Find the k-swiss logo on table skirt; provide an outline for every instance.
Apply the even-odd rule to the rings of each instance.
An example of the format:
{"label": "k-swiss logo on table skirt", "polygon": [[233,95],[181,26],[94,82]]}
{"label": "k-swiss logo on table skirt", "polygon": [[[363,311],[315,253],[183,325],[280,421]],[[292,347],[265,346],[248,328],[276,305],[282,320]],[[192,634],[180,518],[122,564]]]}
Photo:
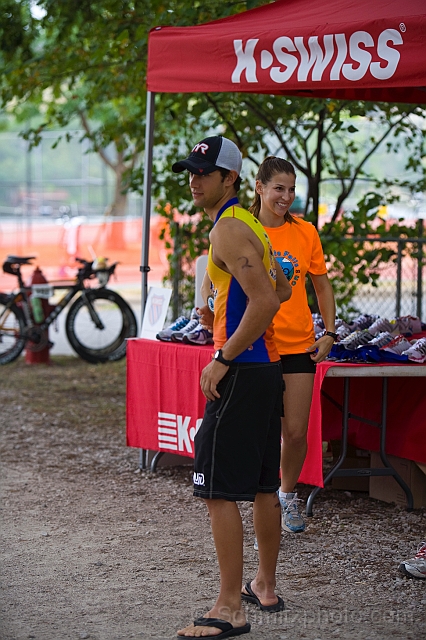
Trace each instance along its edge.
{"label": "k-swiss logo on table skirt", "polygon": [[202,418],[194,419],[190,416],[184,416],[170,413],[158,412],[158,445],[161,450],[166,450],[194,454],[193,445],[194,438],[202,422]]}

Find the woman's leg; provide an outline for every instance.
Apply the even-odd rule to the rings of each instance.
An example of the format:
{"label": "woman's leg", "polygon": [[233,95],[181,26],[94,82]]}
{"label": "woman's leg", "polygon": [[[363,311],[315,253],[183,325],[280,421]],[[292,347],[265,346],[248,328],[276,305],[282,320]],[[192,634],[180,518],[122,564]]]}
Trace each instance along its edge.
{"label": "woman's leg", "polygon": [[279,496],[282,514],[282,529],[292,533],[302,533],[305,529],[305,523],[299,509],[299,501],[294,489],[300,474],[307,453],[307,432],[312,395],[314,375],[313,373],[285,373],[284,377],[286,388],[284,396],[284,410],[285,416],[282,420],[281,473],[281,484]]}
{"label": "woman's leg", "polygon": [[307,453],[307,432],[314,380],[314,374],[308,373],[283,374],[286,388],[284,395],[284,412],[285,416],[282,420],[281,472],[281,492],[293,492],[301,471]]}

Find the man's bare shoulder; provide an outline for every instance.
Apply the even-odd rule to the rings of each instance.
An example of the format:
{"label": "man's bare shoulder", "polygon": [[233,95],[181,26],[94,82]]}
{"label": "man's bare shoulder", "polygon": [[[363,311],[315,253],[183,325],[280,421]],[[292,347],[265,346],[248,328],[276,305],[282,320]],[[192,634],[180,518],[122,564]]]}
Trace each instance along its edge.
{"label": "man's bare shoulder", "polygon": [[231,217],[226,218],[221,218],[214,227],[211,233],[211,238],[224,239],[231,237],[233,238],[237,237],[250,239],[257,234],[243,221],[237,218]]}

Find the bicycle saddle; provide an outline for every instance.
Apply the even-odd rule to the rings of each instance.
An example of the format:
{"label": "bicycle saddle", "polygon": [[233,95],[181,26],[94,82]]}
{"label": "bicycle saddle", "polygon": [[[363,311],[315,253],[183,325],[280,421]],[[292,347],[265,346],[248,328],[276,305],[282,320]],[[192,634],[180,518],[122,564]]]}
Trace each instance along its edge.
{"label": "bicycle saddle", "polygon": [[13,264],[22,264],[20,265],[27,264],[32,264],[28,261],[35,259],[36,256],[22,257],[12,255],[8,255],[6,258],[5,262],[7,262]]}

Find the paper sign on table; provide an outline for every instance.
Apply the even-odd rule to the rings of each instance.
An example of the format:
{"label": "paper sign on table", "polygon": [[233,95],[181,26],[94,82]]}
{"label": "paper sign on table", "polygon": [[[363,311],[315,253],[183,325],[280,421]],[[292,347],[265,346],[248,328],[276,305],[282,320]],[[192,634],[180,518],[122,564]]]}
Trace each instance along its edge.
{"label": "paper sign on table", "polygon": [[171,296],[172,290],[170,289],[158,287],[150,287],[148,295],[143,320],[140,337],[142,338],[155,340],[158,332],[162,330],[164,325]]}

